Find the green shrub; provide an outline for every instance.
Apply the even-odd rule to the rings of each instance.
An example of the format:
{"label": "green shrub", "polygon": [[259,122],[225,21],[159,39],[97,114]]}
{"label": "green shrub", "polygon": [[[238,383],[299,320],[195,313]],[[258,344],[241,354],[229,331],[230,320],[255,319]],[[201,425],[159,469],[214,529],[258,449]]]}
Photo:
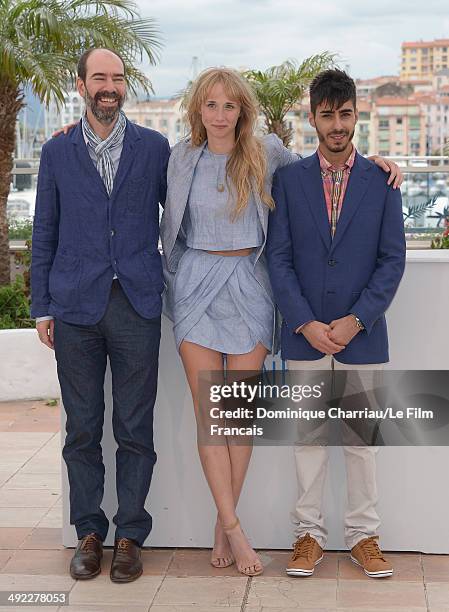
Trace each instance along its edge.
{"label": "green shrub", "polygon": [[26,294],[26,289],[23,277],[19,275],[12,284],[0,287],[0,329],[29,328],[33,328],[35,323],[30,317],[30,309],[29,300]]}
{"label": "green shrub", "polygon": [[8,236],[10,240],[27,240],[31,239],[32,235],[33,221],[29,219],[8,219]]}
{"label": "green shrub", "polygon": [[431,249],[449,249],[449,236],[445,235],[441,235],[443,236],[438,236],[433,239],[431,243]]}

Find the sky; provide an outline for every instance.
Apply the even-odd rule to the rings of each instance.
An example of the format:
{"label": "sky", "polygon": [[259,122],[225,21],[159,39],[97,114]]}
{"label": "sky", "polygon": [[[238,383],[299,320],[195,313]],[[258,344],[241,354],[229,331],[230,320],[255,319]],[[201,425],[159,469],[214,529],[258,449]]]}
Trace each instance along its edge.
{"label": "sky", "polygon": [[445,0],[219,0],[135,0],[142,17],[151,17],[156,19],[164,44],[157,67],[142,66],[151,78],[157,97],[168,97],[181,91],[193,74],[193,57],[197,56],[199,69],[210,66],[225,65],[237,68],[265,69],[290,58],[300,61],[313,54],[328,51],[339,54],[339,66],[347,69],[354,78],[368,78],[381,75],[399,73],[401,46],[402,41],[429,40],[436,38],[449,38],[449,11]]}

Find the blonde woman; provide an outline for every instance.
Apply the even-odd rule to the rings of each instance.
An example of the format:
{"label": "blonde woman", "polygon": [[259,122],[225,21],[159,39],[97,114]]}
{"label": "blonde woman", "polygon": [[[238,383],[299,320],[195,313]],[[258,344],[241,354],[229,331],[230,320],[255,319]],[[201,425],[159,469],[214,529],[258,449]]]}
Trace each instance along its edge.
{"label": "blonde woman", "polygon": [[[211,68],[202,73],[192,86],[187,102],[187,115],[191,130],[190,138],[177,144],[172,150],[167,173],[168,191],[161,227],[161,235],[168,288],[167,303],[173,315],[175,340],[184,366],[198,423],[203,417],[199,400],[199,373],[206,371],[223,371],[225,360],[227,371],[244,370],[260,371],[267,353],[273,349],[275,308],[263,253],[266,238],[269,211],[275,207],[270,192],[273,173],[279,167],[295,160],[299,157],[287,150],[278,137],[272,134],[260,139],[254,135],[259,110],[249,85],[236,71],[225,68]],[[211,562],[216,567],[226,567],[236,562],[239,572],[252,577],[263,572],[262,563],[243,532],[236,514],[236,508],[251,456],[252,445],[234,444],[231,438],[226,445],[197,444],[201,463],[218,511]]]}

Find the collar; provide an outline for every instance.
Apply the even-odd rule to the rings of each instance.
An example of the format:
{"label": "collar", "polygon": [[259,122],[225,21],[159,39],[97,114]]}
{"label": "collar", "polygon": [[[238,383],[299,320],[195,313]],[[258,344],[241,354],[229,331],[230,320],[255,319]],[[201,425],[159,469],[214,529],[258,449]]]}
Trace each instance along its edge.
{"label": "collar", "polygon": [[[92,131],[95,131],[88,120],[86,110],[85,110],[82,115],[80,119],[80,124],[84,121],[85,121]],[[81,129],[81,133],[85,143],[87,146],[93,148],[88,139],[83,129]],[[127,124],[128,123],[127,119],[125,114],[125,118]],[[114,126],[114,128],[118,120],[118,117],[117,120]],[[121,112],[124,114],[122,110]]]}
{"label": "collar", "polygon": [[319,148],[317,149],[317,153],[319,160],[321,171],[325,176],[328,172],[332,172],[342,168],[351,170],[354,164],[356,153],[356,149],[353,144],[351,154],[343,165],[344,166],[337,167],[333,166],[323,155]]}

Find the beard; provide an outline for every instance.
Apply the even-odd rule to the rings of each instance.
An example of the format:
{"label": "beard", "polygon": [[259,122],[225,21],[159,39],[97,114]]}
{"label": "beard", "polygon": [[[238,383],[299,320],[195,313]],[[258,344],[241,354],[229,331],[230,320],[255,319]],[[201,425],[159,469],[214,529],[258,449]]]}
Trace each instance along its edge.
{"label": "beard", "polygon": [[[352,130],[352,132],[345,131],[337,132],[330,132],[329,134],[325,135],[316,128],[315,127],[319,141],[319,142],[324,144],[332,152],[337,153],[345,150],[352,141],[355,133],[355,129]],[[349,140],[339,143],[334,143],[326,138],[328,136],[335,135],[340,134],[347,136]]]}
{"label": "beard", "polygon": [[[110,92],[103,90],[96,93],[94,97],[90,96],[86,86],[85,91],[85,101],[86,105],[91,111],[95,118],[104,125],[110,125],[117,117],[125,101],[125,97],[115,92]],[[117,100],[118,104],[115,108],[102,108],[99,106],[101,97],[106,97]]]}

